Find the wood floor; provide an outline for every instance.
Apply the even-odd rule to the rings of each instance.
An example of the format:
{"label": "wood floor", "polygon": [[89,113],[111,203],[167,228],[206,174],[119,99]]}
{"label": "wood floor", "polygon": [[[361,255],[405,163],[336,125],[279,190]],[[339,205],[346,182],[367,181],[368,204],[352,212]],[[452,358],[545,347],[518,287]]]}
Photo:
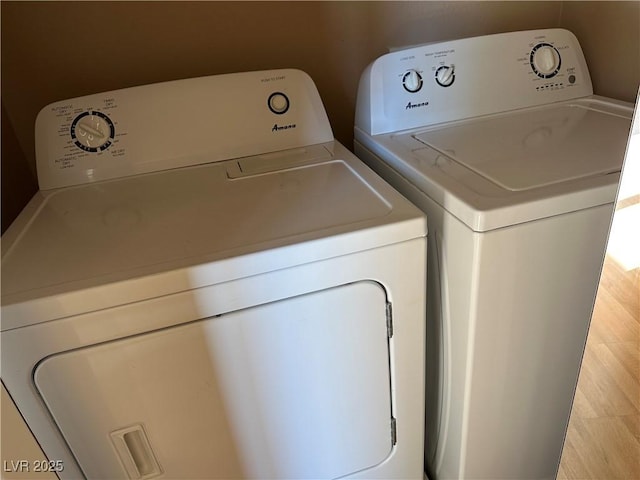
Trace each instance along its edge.
{"label": "wood floor", "polygon": [[[621,479],[640,480],[640,267],[628,270],[609,251],[606,257],[583,361],[558,477],[563,480],[612,480]],[[636,196],[635,201],[618,204],[611,236],[616,234],[616,226],[628,214],[618,215],[628,208],[640,209],[640,197]],[[633,221],[636,237],[640,226],[640,214]],[[640,244],[636,243],[632,248],[639,253]]]}

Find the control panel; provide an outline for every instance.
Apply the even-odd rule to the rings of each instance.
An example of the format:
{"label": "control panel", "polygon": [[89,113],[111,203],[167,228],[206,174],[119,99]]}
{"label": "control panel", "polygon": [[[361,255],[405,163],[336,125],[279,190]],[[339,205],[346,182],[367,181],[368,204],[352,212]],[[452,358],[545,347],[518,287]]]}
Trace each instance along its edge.
{"label": "control panel", "polygon": [[571,32],[563,29],[548,29],[499,34],[425,45],[392,52],[377,59],[364,71],[359,86],[356,125],[371,134],[387,133],[565,100],[587,96],[593,93],[590,77],[579,42]]}
{"label": "control panel", "polygon": [[36,120],[36,163],[40,188],[44,190],[149,172],[261,154],[333,141],[331,128],[315,84],[307,74],[299,70],[287,69],[211,76],[135,87],[57,102],[42,109]]}

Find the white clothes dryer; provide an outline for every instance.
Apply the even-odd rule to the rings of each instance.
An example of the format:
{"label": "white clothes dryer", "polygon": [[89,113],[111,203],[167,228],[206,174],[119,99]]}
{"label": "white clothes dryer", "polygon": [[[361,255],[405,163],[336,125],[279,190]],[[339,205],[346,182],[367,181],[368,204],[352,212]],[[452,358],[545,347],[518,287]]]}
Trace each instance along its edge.
{"label": "white clothes dryer", "polygon": [[41,189],[2,239],[2,382],[60,478],[385,478],[422,478],[424,396],[426,223],[425,216],[335,140],[313,80],[299,70],[275,70],[198,78],[125,89],[58,102],[43,108],[36,121],[37,169]]}
{"label": "white clothes dryer", "polygon": [[414,47],[386,54],[373,62],[364,72],[359,85],[355,131],[355,153],[428,214],[429,234],[427,345],[427,429],[425,461],[431,479],[555,479],[583,353],[632,116],[632,105],[593,95],[589,73],[577,38],[565,29],[551,29],[500,34]]}

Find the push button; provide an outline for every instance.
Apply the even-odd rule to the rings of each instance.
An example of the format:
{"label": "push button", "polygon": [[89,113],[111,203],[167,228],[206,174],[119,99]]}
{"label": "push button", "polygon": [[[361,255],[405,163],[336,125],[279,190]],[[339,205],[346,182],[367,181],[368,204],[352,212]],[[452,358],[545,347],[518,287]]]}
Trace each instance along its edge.
{"label": "push button", "polygon": [[269,96],[268,101],[268,106],[271,111],[275,114],[283,114],[287,112],[289,108],[290,104],[288,97],[284,93],[278,92],[274,92]]}

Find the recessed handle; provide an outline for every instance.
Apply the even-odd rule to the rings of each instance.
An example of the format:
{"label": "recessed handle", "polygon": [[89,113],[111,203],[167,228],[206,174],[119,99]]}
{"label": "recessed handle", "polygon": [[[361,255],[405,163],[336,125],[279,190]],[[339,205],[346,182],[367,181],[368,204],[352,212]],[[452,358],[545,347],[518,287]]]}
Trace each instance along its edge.
{"label": "recessed handle", "polygon": [[156,459],[142,424],[138,424],[126,428],[115,431],[110,434],[113,443],[120,460],[129,478],[133,480],[146,480],[160,475],[162,471],[159,464]]}

